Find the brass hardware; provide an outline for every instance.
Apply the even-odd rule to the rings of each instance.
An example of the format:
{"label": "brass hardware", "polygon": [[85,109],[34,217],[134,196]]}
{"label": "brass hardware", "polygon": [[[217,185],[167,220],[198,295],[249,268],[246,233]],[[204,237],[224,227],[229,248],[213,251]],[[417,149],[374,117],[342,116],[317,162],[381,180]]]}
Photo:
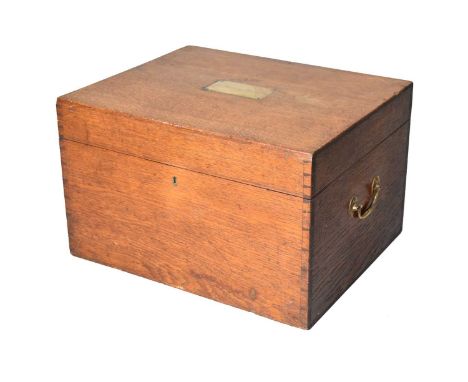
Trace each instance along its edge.
{"label": "brass hardware", "polygon": [[356,196],[352,197],[349,203],[349,207],[348,212],[352,217],[356,217],[361,220],[365,219],[372,213],[375,208],[376,203],[381,189],[380,178],[379,176],[375,176],[372,180],[371,189],[371,193],[369,201],[367,202],[365,206],[362,204],[358,204],[358,200]]}
{"label": "brass hardware", "polygon": [[224,80],[219,80],[204,88],[205,90],[244,97],[259,100],[271,94],[273,90],[268,88],[242,83]]}

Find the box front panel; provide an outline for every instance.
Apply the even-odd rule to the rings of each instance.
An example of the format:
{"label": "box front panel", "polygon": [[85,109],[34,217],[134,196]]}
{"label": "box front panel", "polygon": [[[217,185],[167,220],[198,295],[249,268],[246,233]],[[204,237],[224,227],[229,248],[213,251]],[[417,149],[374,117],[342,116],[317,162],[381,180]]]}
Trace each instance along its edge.
{"label": "box front panel", "polygon": [[304,294],[307,272],[301,272],[301,266],[308,261],[303,250],[304,202],[301,198],[186,170],[62,139],[61,147],[71,252],[75,255],[114,267],[296,326],[305,326]]}

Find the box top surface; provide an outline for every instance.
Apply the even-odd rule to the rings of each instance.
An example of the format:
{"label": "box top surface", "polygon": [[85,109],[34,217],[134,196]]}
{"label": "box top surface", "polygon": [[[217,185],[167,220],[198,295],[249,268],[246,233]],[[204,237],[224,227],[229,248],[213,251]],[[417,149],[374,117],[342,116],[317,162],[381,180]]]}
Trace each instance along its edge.
{"label": "box top surface", "polygon": [[158,121],[180,127],[236,139],[256,142],[307,153],[313,153],[409,86],[412,82],[289,62],[191,46],[187,46],[152,61],[66,95],[61,98],[84,105],[120,112],[138,118]]}

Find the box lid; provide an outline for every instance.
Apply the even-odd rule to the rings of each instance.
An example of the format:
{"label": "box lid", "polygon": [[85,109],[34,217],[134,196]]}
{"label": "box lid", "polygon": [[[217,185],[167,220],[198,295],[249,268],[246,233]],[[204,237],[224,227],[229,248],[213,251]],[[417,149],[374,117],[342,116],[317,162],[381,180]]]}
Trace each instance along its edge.
{"label": "box lid", "polygon": [[[106,148],[189,169],[303,197],[310,197],[343,171],[346,167],[409,119],[411,103],[411,82],[233,53],[191,46],[187,46],[140,66],[58,98],[59,127],[62,138]],[[304,179],[312,175],[312,160],[326,147],[357,126],[364,123],[369,118],[370,134],[366,134],[358,153],[351,147],[343,146],[340,151],[352,151],[341,166],[336,164],[312,184],[312,180]],[[401,101],[397,100],[405,92],[409,94]],[[365,133],[359,132],[352,140]]]}

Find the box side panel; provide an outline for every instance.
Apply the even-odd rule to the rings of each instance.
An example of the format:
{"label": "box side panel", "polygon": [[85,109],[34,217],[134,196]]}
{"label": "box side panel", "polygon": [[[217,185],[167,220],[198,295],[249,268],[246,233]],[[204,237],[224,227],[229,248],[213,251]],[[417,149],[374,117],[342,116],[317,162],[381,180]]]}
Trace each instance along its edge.
{"label": "box side panel", "polygon": [[[304,192],[302,169],[304,160],[310,160],[312,155],[263,144],[244,141],[218,136],[150,120],[138,119],[125,114],[93,108],[58,98],[57,107],[60,136],[66,139],[112,150],[195,171],[302,197]],[[306,197],[310,197],[311,189],[308,189]]]}
{"label": "box side panel", "polygon": [[410,83],[403,91],[392,98],[375,111],[362,120],[358,122],[353,126],[314,154],[314,165],[313,194],[317,193],[323,189],[341,174],[343,173],[361,158],[362,158],[380,143],[386,139],[390,134],[399,128],[410,119],[412,100],[412,84]]}
{"label": "box side panel", "polygon": [[301,198],[150,161],[116,152],[62,139],[61,144],[67,212],[71,251],[74,255],[114,267],[295,326],[306,327],[307,323],[301,305],[308,276],[301,272],[302,261],[309,263],[303,251],[303,199]]}
{"label": "box side panel", "polygon": [[[408,121],[345,173],[333,182],[313,199],[312,242],[310,294],[310,319],[309,326],[313,325],[353,283],[394,239],[401,232],[403,215],[409,127]],[[374,210],[368,217],[362,220],[350,215],[348,210],[351,197],[356,196],[359,203],[366,204],[370,198],[371,180],[376,176],[380,176],[381,188]]]}

